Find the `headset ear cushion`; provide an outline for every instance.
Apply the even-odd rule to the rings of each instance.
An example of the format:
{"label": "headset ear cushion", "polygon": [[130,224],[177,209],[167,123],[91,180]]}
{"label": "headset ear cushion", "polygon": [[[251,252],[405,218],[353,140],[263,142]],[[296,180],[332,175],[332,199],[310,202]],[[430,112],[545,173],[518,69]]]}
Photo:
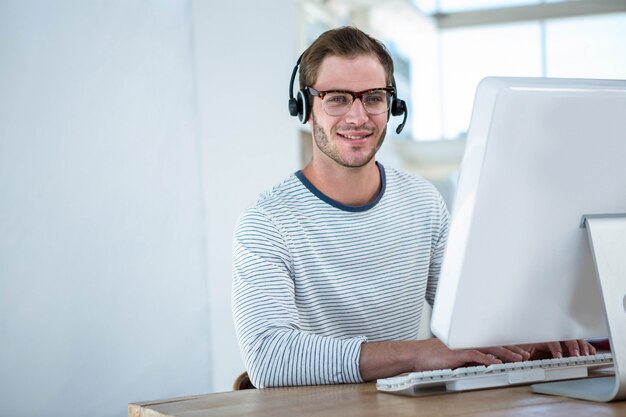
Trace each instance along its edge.
{"label": "headset ear cushion", "polygon": [[308,93],[305,89],[300,89],[297,94],[298,119],[305,125],[308,121],[310,114],[310,107],[309,102]]}
{"label": "headset ear cushion", "polygon": [[298,110],[298,102],[296,98],[290,98],[288,103],[289,113],[292,116],[298,116],[299,111]]}
{"label": "headset ear cushion", "polygon": [[395,99],[392,101],[391,110],[391,114],[394,116],[399,116],[403,115],[406,111],[406,104],[404,100],[399,99]]}

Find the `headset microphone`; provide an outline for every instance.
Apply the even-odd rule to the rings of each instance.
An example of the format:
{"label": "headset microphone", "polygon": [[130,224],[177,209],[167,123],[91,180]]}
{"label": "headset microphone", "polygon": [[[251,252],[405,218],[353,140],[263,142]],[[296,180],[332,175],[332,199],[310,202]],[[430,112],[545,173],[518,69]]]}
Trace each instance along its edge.
{"label": "headset microphone", "polygon": [[397,89],[395,79],[395,77],[392,78],[393,96],[392,101],[390,109],[391,115],[396,116],[404,116],[401,124],[397,126],[396,131],[397,134],[400,134],[406,124],[408,112],[405,100],[398,99],[397,94]]}
{"label": "headset microphone", "polygon": [[402,100],[396,100],[401,103],[403,104],[399,105],[404,109],[402,113],[403,115],[403,119],[401,123],[397,126],[396,131],[397,134],[400,134],[403,129],[405,125],[407,120],[408,112],[406,109],[406,105],[404,101]]}
{"label": "headset microphone", "polygon": [[397,134],[400,134],[404,127],[406,123],[407,118],[407,114],[405,111],[404,115],[403,120],[401,124],[397,126],[396,131]]}

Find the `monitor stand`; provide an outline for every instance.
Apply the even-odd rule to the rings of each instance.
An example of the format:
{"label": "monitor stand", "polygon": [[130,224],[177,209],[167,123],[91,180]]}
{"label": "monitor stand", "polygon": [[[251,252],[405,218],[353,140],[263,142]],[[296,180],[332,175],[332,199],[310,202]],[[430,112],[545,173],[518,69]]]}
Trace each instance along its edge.
{"label": "monitor stand", "polygon": [[592,378],[537,384],[532,386],[533,391],[537,393],[556,395],[601,402],[606,402],[626,399],[626,370],[619,367],[620,363],[626,368],[626,214],[610,214],[606,215],[589,215],[583,216],[581,227],[586,227],[604,303],[609,333],[610,344],[614,362],[615,376]]}

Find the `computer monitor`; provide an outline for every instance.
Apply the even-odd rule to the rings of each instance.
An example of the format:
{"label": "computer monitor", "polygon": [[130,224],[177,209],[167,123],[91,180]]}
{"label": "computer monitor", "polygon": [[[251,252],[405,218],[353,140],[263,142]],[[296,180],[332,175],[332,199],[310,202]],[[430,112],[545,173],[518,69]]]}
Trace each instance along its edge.
{"label": "computer monitor", "polygon": [[[617,332],[622,342],[626,336],[626,274],[615,280],[613,290],[621,308],[616,314],[624,327],[616,329],[607,325],[605,302],[599,283],[587,228],[580,225],[584,215],[608,215],[625,223],[618,215],[626,213],[626,81],[534,78],[487,77],[478,86],[451,217],[449,235],[431,321],[432,332],[452,349],[470,348],[613,336],[614,345]],[[623,249],[621,265],[626,265],[626,232],[616,227],[617,240]]]}

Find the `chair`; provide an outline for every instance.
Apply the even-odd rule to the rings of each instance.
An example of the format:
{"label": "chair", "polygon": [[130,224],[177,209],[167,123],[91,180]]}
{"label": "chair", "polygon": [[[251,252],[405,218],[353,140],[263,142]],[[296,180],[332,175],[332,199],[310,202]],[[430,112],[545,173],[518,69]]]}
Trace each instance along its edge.
{"label": "chair", "polygon": [[233,384],[233,390],[235,391],[249,389],[254,389],[256,388],[251,382],[247,372],[245,371],[239,375],[235,380]]}

